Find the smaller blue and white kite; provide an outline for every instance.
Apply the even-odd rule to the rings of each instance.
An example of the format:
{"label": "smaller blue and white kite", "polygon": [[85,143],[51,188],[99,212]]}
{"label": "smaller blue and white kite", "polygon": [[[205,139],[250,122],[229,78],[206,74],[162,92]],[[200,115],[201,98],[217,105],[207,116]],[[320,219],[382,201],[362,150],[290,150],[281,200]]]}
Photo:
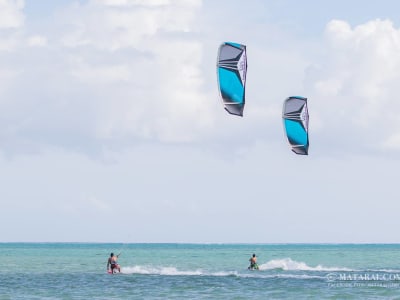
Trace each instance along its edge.
{"label": "smaller blue and white kite", "polygon": [[297,154],[304,155],[308,155],[309,141],[308,131],[309,117],[307,105],[307,98],[295,96],[286,99],[283,106],[283,114],[282,114],[284,126],[285,133],[288,141],[291,146],[293,152]]}

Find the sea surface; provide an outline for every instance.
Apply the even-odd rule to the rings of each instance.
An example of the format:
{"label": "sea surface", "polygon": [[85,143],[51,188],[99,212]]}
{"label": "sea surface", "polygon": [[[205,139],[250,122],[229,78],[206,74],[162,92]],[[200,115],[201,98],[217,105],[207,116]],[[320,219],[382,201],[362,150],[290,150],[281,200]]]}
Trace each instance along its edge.
{"label": "sea surface", "polygon": [[[0,243],[1,262],[0,275],[0,299],[400,299],[400,244],[202,244],[108,244],[86,243]],[[106,272],[107,260],[111,252],[120,253],[121,274],[111,275]],[[248,270],[248,261],[253,252],[258,256],[259,271]]]}

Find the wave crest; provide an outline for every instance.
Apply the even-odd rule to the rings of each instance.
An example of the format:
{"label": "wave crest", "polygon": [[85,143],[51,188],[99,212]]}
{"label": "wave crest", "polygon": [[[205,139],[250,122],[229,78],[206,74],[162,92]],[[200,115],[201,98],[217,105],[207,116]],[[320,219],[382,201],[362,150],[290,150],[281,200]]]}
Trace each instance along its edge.
{"label": "wave crest", "polygon": [[282,259],[278,259],[272,260],[264,264],[259,265],[260,270],[267,270],[280,269],[286,271],[351,271],[353,270],[347,268],[333,267],[325,267],[321,265],[318,265],[315,267],[308,266],[306,263],[302,262],[295,261],[290,258],[286,258]]}

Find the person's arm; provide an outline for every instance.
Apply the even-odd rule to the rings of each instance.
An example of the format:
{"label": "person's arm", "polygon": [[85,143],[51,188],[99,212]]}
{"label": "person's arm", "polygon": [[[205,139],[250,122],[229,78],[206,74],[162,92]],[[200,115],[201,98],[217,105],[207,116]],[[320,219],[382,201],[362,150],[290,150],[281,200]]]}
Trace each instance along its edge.
{"label": "person's arm", "polygon": [[111,259],[108,259],[107,264],[107,270],[109,270],[110,260]]}

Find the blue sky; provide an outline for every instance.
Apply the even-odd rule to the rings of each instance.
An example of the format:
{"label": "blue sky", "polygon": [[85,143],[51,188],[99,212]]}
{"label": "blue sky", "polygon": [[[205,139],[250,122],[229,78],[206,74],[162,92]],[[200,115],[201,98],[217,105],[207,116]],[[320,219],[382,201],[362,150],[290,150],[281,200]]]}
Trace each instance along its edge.
{"label": "blue sky", "polygon": [[[0,196],[3,214],[0,223],[0,242],[25,241],[117,242],[314,243],[363,243],[400,242],[395,230],[399,227],[397,187],[398,154],[400,150],[400,126],[398,92],[400,57],[399,4],[395,1],[307,1],[113,0],[61,1],[2,0],[0,5]],[[247,76],[246,105],[243,118],[227,115],[218,96],[215,65],[218,46],[225,40],[247,44],[249,66]],[[310,117],[310,156],[297,156],[290,151],[283,134],[281,115],[283,101],[292,94],[308,97]]]}

